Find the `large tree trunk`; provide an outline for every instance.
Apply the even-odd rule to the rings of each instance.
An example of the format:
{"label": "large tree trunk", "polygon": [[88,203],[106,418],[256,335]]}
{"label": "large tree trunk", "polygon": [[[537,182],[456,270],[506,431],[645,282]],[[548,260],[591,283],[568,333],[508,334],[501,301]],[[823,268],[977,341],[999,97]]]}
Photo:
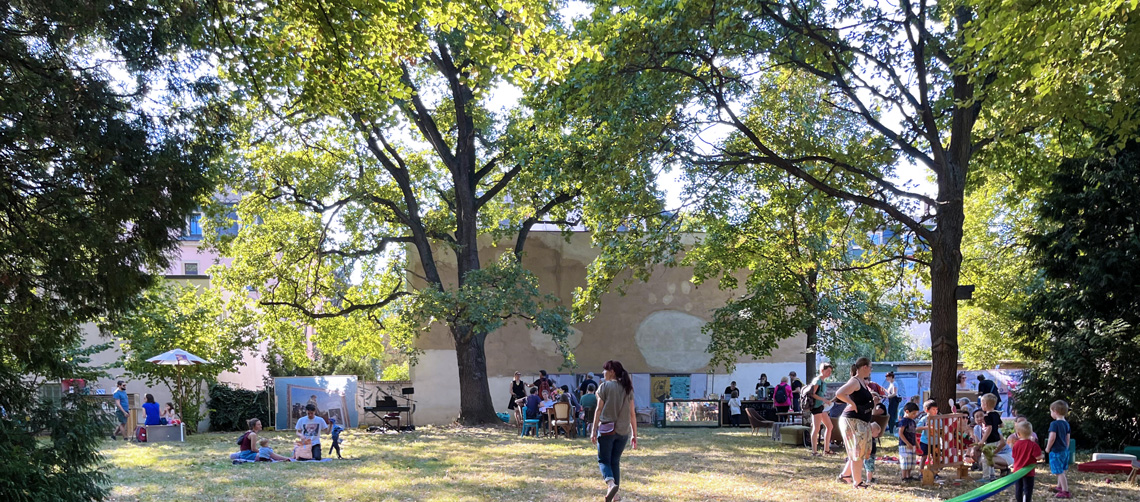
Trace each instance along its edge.
{"label": "large tree trunk", "polygon": [[932,349],[931,398],[940,403],[955,397],[956,377],[958,365],[958,338],[956,290],[960,274],[962,258],[960,247],[962,238],[964,217],[962,199],[958,198],[945,203],[938,216],[938,230],[932,246],[931,281],[931,345]]}
{"label": "large tree trunk", "polygon": [[495,413],[487,377],[487,369],[484,345],[485,334],[473,332],[470,327],[451,327],[456,344],[460,397],[460,414],[457,420],[460,424],[471,425],[497,423],[499,419]]}

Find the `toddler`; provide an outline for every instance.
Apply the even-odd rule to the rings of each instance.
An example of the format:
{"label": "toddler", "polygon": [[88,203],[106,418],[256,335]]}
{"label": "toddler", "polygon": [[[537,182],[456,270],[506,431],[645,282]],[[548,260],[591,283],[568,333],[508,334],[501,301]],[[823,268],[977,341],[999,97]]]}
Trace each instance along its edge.
{"label": "toddler", "polygon": [[901,479],[904,481],[912,480],[911,471],[916,465],[916,426],[915,418],[918,414],[919,408],[917,404],[913,402],[908,402],[903,408],[903,418],[899,420],[897,425],[899,437],[899,458],[901,474]]}
{"label": "toddler", "polygon": [[1050,413],[1054,421],[1050,424],[1048,442],[1045,449],[1049,452],[1049,461],[1051,473],[1057,476],[1058,485],[1052,489],[1057,493],[1056,498],[1071,498],[1067,482],[1066,472],[1070,462],[1069,442],[1071,429],[1066,419],[1069,407],[1065,401],[1059,400],[1050,404]]}
{"label": "toddler", "polygon": [[983,469],[983,475],[979,482],[988,482],[996,479],[995,468],[999,466],[1003,469],[1007,469],[1013,462],[1011,449],[1002,436],[1000,429],[1002,422],[1000,413],[994,410],[999,399],[993,393],[982,396],[982,409],[985,413],[983,420],[983,441],[982,454],[985,461]]}
{"label": "toddler", "polygon": [[877,423],[873,423],[870,425],[872,438],[871,442],[872,446],[869,458],[863,460],[863,468],[866,475],[866,479],[867,483],[871,483],[874,481],[873,476],[878,443],[882,433],[882,427]]}
{"label": "toddler", "polygon": [[1031,502],[1035,478],[1035,467],[1038,460],[1042,456],[1042,452],[1036,441],[1030,440],[1033,433],[1031,424],[1027,421],[1015,423],[1015,435],[1019,437],[1012,449],[1014,462],[1011,470],[1015,472],[1027,466],[1032,470],[1016,481],[1015,495],[1014,502]]}
{"label": "toddler", "polygon": [[259,448],[256,460],[268,462],[273,461],[291,461],[292,459],[276,454],[271,447],[269,447],[269,438],[261,438],[258,442]]}
{"label": "toddler", "polygon": [[927,421],[932,417],[938,415],[939,411],[938,404],[933,400],[927,400],[924,404],[924,408],[926,415],[918,420],[916,430],[921,431],[921,436],[919,440],[919,464],[920,468],[925,465],[929,454],[929,433],[930,427]]}
{"label": "toddler", "polygon": [[739,427],[741,420],[741,401],[739,398],[739,390],[734,390],[731,395],[731,397],[728,401],[731,413],[731,422],[734,427]]}
{"label": "toddler", "polygon": [[338,424],[336,418],[330,418],[332,440],[329,452],[330,456],[335,448],[338,459],[342,458],[340,445],[341,443],[340,434],[346,429]]}

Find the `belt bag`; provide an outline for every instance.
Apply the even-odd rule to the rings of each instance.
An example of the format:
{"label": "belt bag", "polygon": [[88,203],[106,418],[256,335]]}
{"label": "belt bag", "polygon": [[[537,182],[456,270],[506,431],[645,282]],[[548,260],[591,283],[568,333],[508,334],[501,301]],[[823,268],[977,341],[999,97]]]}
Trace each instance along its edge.
{"label": "belt bag", "polygon": [[604,422],[600,423],[599,422],[598,433],[599,436],[608,436],[616,434],[615,426],[615,422]]}

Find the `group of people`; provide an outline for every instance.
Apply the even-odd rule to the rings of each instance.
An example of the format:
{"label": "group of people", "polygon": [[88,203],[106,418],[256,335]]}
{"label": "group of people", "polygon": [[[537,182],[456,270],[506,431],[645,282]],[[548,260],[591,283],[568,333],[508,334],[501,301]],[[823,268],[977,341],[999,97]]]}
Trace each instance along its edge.
{"label": "group of people", "polygon": [[238,438],[239,451],[229,456],[234,463],[261,461],[322,461],[321,433],[326,430],[331,430],[331,443],[328,454],[337,453],[337,458],[342,458],[340,434],[344,431],[344,427],[337,423],[336,418],[330,418],[329,422],[316,414],[317,406],[309,402],[305,407],[305,416],[300,417],[295,426],[296,437],[290,457],[277,454],[270,445],[270,438],[258,436],[263,427],[260,419],[252,418],[247,421],[249,429]]}
{"label": "group of people", "polygon": [[[145,417],[144,426],[177,425],[181,423],[180,417],[175,410],[173,403],[167,402],[165,408],[160,408],[152,394],[147,393],[142,407]],[[115,411],[117,425],[109,438],[114,441],[121,433],[123,440],[129,440],[127,423],[130,412],[128,395],[126,391],[126,382],[121,380],[116,382],[116,390],[112,395]]]}
{"label": "group of people", "polygon": [[[928,400],[920,407],[916,396],[895,413],[901,401],[892,372],[886,375],[887,389],[870,381],[871,361],[860,357],[850,368],[850,378],[835,391],[835,401],[845,404],[838,425],[848,457],[837,480],[865,488],[873,479],[876,442],[884,430],[874,420],[875,415],[888,414],[890,419],[890,429],[898,433],[900,475],[903,482],[913,480],[912,471],[926,464],[931,451],[934,428],[929,419],[941,414],[937,401]],[[957,428],[951,432],[962,435],[977,470],[983,471],[979,482],[987,483],[996,479],[996,470],[1004,474],[1033,466],[1044,456],[1031,424],[1021,415],[1015,421],[1015,434],[1007,438],[1001,433],[1002,419],[996,408],[1000,400],[992,383],[980,376],[982,392],[976,409],[969,399],[949,400],[950,412],[966,414],[968,418],[956,419]],[[1050,471],[1057,476],[1057,485],[1051,489],[1057,498],[1071,498],[1065,473],[1071,461],[1069,450],[1070,430],[1066,417],[1069,407],[1064,401],[1055,401],[1049,408],[1053,419],[1044,451],[1048,453]],[[817,446],[821,429],[824,437],[824,454],[830,454],[830,415],[824,411],[835,403],[827,398],[827,379],[834,373],[831,363],[822,363],[819,368],[819,375],[802,389],[803,401],[811,405],[812,424],[810,444],[813,457],[819,454]],[[1017,481],[1014,500],[1025,502],[1031,500],[1035,474],[1032,470]]]}
{"label": "group of people", "polygon": [[[800,394],[804,385],[801,380],[797,378],[796,371],[791,371],[787,376],[781,377],[780,382],[774,386],[770,383],[766,374],[762,373],[759,378],[755,388],[755,397],[762,400],[770,398],[780,421],[791,421],[791,411],[800,412]],[[739,389],[736,381],[732,381],[725,389],[723,396],[729,407],[730,418],[733,426],[740,426],[743,407]]]}
{"label": "group of people", "polygon": [[521,372],[515,372],[511,387],[510,410],[522,406],[526,408],[526,419],[545,418],[544,410],[558,402],[568,403],[581,419],[587,421],[590,440],[597,448],[597,460],[605,486],[605,501],[610,502],[617,497],[621,481],[621,457],[627,446],[637,449],[637,424],[632,379],[619,361],[611,360],[604,363],[601,383],[596,382],[594,373],[590,372],[573,393],[568,385],[557,386],[545,370],[540,371],[540,377],[529,385],[521,380]]}

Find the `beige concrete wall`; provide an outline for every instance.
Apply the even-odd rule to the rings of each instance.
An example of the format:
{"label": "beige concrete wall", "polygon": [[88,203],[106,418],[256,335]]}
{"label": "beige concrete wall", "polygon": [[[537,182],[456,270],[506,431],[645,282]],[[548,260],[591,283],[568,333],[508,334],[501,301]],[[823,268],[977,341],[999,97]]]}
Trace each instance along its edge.
{"label": "beige concrete wall", "polygon": [[[723,305],[733,293],[719,290],[715,284],[693,286],[691,268],[659,268],[653,273],[648,282],[637,282],[628,287],[624,296],[612,292],[602,296],[602,307],[592,321],[574,325],[569,342],[576,359],[576,368],[567,368],[550,337],[517,321],[491,333],[485,343],[488,366],[488,379],[496,409],[505,410],[507,401],[505,392],[515,370],[531,375],[544,368],[552,373],[600,373],[603,362],[612,359],[620,360],[630,373],[709,373],[708,390],[719,393],[732,379],[741,387],[749,390],[762,372],[775,381],[792,370],[804,375],[804,348],[807,340],[803,334],[784,341],[769,357],[758,361],[743,357],[731,375],[709,369],[708,336],[699,331],[711,318],[713,310]],[[416,346],[426,352],[411,372],[420,402],[417,412],[416,423],[447,423],[458,415],[457,365],[452,337],[441,324],[419,338]],[[569,242],[558,232],[534,232],[525,247],[524,266],[538,277],[543,292],[556,294],[567,307],[572,301],[574,288],[586,286],[586,267],[597,255],[586,232],[573,234]],[[444,281],[452,282],[457,275],[453,252],[437,252],[437,265]],[[494,247],[485,239],[481,259],[485,264],[512,248],[508,243]],[[415,263],[416,274],[423,270]]]}

